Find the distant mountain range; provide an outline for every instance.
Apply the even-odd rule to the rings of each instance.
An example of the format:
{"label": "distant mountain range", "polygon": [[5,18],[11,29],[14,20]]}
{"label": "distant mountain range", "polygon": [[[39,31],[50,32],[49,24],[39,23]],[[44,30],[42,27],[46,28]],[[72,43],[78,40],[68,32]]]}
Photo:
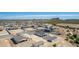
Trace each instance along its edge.
{"label": "distant mountain range", "polygon": [[48,22],[56,24],[54,23],[68,23],[79,24],[79,19],[63,19],[65,20],[58,18],[53,18]]}
{"label": "distant mountain range", "polygon": [[0,21],[31,21],[29,20],[36,21],[41,21],[51,23],[55,23],[53,24],[58,23],[68,23],[79,24],[79,19],[63,19],[57,18],[54,18],[50,19],[0,19]]}

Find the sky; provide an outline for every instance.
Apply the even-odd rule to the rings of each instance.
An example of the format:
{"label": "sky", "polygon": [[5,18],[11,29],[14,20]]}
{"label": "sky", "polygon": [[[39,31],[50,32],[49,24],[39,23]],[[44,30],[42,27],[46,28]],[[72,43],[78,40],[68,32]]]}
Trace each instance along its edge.
{"label": "sky", "polygon": [[49,19],[59,17],[61,19],[79,19],[79,12],[0,12],[0,19]]}

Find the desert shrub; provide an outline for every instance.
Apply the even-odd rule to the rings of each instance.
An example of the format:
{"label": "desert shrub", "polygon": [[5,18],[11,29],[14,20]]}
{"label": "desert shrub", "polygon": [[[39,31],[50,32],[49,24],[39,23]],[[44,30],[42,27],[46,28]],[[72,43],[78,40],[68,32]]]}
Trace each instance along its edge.
{"label": "desert shrub", "polygon": [[77,37],[75,41],[75,43],[79,44],[79,37]]}
{"label": "desert shrub", "polygon": [[73,37],[76,38],[77,38],[77,34],[73,34]]}
{"label": "desert shrub", "polygon": [[68,33],[67,36],[71,36],[71,33]]}
{"label": "desert shrub", "polygon": [[70,39],[74,40],[75,39],[74,36],[69,36]]}
{"label": "desert shrub", "polygon": [[56,42],[54,45],[53,43],[53,47],[56,47],[57,46]]}
{"label": "desert shrub", "polygon": [[67,41],[68,41],[68,38],[64,39]]}
{"label": "desert shrub", "polygon": [[73,44],[75,42],[72,40],[68,41]]}
{"label": "desert shrub", "polygon": [[69,32],[69,30],[66,31]]}

